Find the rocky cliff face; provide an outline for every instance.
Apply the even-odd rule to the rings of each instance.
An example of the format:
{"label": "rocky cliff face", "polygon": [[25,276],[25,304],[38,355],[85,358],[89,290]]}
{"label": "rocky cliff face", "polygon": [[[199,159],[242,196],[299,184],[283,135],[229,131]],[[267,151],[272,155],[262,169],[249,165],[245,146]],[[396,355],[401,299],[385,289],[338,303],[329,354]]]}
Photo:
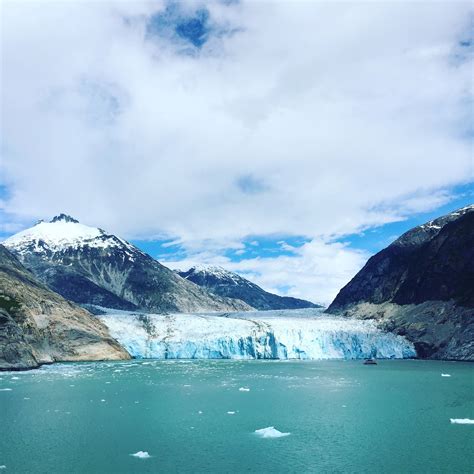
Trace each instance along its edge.
{"label": "rocky cliff face", "polygon": [[2,245],[0,245],[0,370],[18,370],[38,367],[41,363],[48,363],[56,361],[80,361],[129,359],[129,354],[110,336],[106,327],[90,313],[66,300],[43,285]]}
{"label": "rocky cliff face", "polygon": [[118,309],[128,310],[139,309],[156,312],[192,312],[249,310],[250,306],[241,301],[217,296],[181,277],[129,243],[100,229],[83,225],[69,216],[60,215],[48,223],[42,222],[7,239],[4,244],[39,279],[49,287],[66,298],[81,304],[90,304]]}
{"label": "rocky cliff face", "polygon": [[468,360],[474,360],[474,204],[410,230],[386,248],[371,258],[364,267],[340,292],[328,309],[330,313],[360,318],[377,318],[382,326],[413,341],[420,357]]}
{"label": "rocky cliff face", "polygon": [[236,298],[245,302],[256,309],[262,310],[298,309],[307,308],[316,308],[320,306],[305,300],[291,297],[283,297],[267,292],[255,284],[237,274],[216,266],[195,266],[188,270],[178,272],[180,276],[198,285],[207,289],[213,293],[225,297]]}

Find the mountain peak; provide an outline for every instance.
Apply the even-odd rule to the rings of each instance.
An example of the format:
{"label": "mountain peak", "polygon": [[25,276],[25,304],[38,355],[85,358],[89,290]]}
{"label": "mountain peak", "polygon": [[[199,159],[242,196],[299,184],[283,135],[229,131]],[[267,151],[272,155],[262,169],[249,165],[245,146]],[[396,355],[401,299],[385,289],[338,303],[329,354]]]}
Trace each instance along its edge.
{"label": "mountain peak", "polygon": [[65,213],[60,213],[60,214],[54,217],[53,218],[50,222],[51,223],[62,222],[79,223],[79,221],[69,215],[63,214]]}
{"label": "mountain peak", "polygon": [[413,228],[406,232],[390,245],[397,247],[407,247],[418,246],[427,242],[432,239],[442,230],[445,225],[458,219],[466,214],[474,211],[474,204],[471,204],[425,223]]}

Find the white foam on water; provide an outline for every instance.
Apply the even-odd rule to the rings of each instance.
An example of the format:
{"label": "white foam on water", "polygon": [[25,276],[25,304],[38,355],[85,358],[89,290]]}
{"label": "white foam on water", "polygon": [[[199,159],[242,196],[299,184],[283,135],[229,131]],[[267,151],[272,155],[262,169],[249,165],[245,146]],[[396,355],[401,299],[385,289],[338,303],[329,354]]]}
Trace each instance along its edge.
{"label": "white foam on water", "polygon": [[255,434],[262,438],[278,438],[288,436],[292,433],[286,432],[281,432],[273,427],[273,426],[264,428],[256,430],[255,429]]}
{"label": "white foam on water", "polygon": [[4,389],[0,389],[0,391],[12,391],[12,389],[10,388],[2,388]]}
{"label": "white foam on water", "polygon": [[473,424],[474,426],[474,420],[472,419],[465,418],[461,419],[453,419],[451,418],[450,420],[451,424]]}
{"label": "white foam on water", "polygon": [[451,377],[451,375],[450,374],[446,374],[442,373],[441,376],[442,377]]}
{"label": "white foam on water", "polygon": [[141,458],[139,459],[144,459],[151,458],[150,454],[146,451],[138,451],[138,452],[131,454],[130,455],[134,457]]}
{"label": "white foam on water", "polygon": [[244,392],[249,392],[250,390],[250,388],[242,387],[241,388],[240,386],[239,391]]}

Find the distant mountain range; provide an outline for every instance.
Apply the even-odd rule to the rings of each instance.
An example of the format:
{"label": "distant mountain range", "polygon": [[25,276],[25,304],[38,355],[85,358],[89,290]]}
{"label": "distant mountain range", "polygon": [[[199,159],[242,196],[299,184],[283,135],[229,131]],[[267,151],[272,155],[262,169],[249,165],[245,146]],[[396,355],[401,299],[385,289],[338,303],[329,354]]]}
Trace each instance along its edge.
{"label": "distant mountain range", "polygon": [[37,367],[41,364],[57,361],[70,361],[126,359],[131,357],[110,335],[106,326],[90,313],[53,292],[34,277],[4,246],[0,244],[0,370],[17,370]]}
{"label": "distant mountain range", "polygon": [[413,340],[419,357],[450,359],[474,360],[474,204],[412,229],[404,234],[385,249],[370,258],[364,267],[339,293],[328,309],[330,313],[360,318],[377,318],[384,328]]}
{"label": "distant mountain range", "polygon": [[202,265],[195,266],[186,271],[178,271],[178,274],[185,279],[205,288],[214,294],[224,297],[235,298],[244,301],[255,309],[262,310],[299,309],[306,308],[316,308],[321,306],[308,301],[296,298],[279,296],[266,291],[257,285],[237,274],[218,266],[209,266]]}
{"label": "distant mountain range", "polygon": [[7,239],[3,243],[39,280],[64,297],[79,304],[95,305],[124,310],[142,310],[152,312],[198,312],[221,311],[243,311],[252,309],[249,305],[239,300],[218,296],[183,278],[128,242],[101,229],[84,225],[68,215],[60,214],[48,222],[41,222]]}

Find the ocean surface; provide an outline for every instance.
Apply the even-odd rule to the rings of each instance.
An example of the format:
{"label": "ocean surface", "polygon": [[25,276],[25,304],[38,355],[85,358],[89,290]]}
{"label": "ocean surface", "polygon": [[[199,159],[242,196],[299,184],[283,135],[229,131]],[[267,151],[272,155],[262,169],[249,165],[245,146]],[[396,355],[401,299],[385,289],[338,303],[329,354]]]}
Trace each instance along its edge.
{"label": "ocean surface", "polygon": [[0,373],[0,472],[10,473],[183,472],[237,473],[241,472],[380,473],[474,473],[474,424],[451,424],[450,419],[474,419],[474,365],[466,363],[402,360],[379,361],[378,366],[364,366],[361,361],[313,361],[150,360],[106,363],[57,364],[34,371]]}

